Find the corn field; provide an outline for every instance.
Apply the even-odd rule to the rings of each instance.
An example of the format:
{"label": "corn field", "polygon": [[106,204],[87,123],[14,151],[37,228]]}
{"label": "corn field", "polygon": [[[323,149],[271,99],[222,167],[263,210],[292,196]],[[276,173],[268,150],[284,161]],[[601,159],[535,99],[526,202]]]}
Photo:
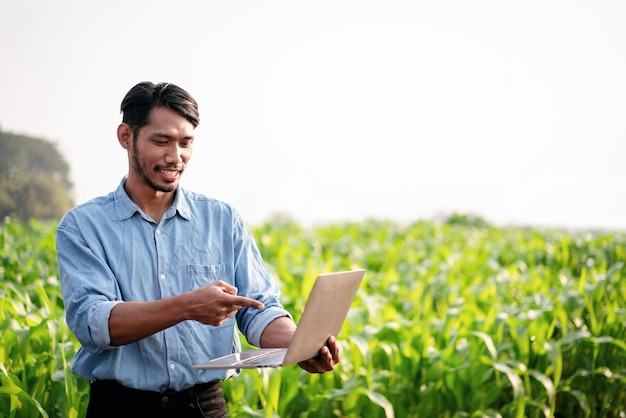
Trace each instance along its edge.
{"label": "corn field", "polygon": [[[240,376],[223,382],[228,410],[231,417],[434,417],[438,418],[491,417],[587,417],[626,418],[626,232],[602,231],[572,231],[492,226],[480,218],[455,215],[442,222],[417,221],[407,225],[385,220],[339,223],[305,228],[294,221],[278,219],[252,227],[261,250],[281,286],[284,306],[298,318],[317,273],[365,267],[366,275],[339,337],[342,359],[335,371],[321,375],[308,374],[294,365],[279,369],[244,370]],[[55,223],[14,223],[7,219],[0,227],[0,417],[83,417],[88,401],[88,384],[71,373],[70,364],[79,344],[66,325],[58,278],[54,240]]]}

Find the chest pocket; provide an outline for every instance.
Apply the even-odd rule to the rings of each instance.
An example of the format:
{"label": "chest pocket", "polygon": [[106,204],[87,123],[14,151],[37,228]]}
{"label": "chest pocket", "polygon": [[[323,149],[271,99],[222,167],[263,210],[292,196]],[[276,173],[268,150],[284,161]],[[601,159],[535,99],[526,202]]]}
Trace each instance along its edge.
{"label": "chest pocket", "polygon": [[190,291],[210,283],[220,280],[233,285],[233,280],[231,276],[230,269],[228,264],[220,264],[218,265],[186,265],[186,291]]}

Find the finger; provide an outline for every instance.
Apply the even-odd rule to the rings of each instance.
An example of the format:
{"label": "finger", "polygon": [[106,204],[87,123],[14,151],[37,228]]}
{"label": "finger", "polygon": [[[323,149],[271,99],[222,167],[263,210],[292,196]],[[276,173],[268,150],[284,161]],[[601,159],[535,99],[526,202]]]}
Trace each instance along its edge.
{"label": "finger", "polygon": [[340,353],[339,346],[334,336],[330,336],[328,340],[327,346],[330,352],[332,359],[334,363],[339,363],[340,361]]}
{"label": "finger", "polygon": [[318,355],[318,359],[323,362],[329,362],[333,359],[332,358],[329,348],[327,346],[323,346],[320,350]]}
{"label": "finger", "polygon": [[217,286],[223,291],[228,294],[233,295],[237,295],[238,289],[234,286],[227,283],[221,280],[215,282],[216,287]]}
{"label": "finger", "polygon": [[319,356],[318,361],[321,365],[322,368],[326,370],[332,370],[334,367],[336,363],[335,359],[332,354],[328,347],[324,347],[321,351]]}
{"label": "finger", "polygon": [[250,307],[256,309],[263,310],[265,305],[261,302],[257,300],[241,296],[237,296],[232,298],[232,304],[241,307]]}

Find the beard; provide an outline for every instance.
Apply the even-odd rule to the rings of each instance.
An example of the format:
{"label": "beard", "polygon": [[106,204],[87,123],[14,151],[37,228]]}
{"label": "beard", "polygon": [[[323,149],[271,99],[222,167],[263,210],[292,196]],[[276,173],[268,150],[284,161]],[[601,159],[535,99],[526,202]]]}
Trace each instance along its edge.
{"label": "beard", "polygon": [[[148,186],[157,191],[169,193],[176,191],[177,184],[171,184],[161,185],[157,184],[151,179],[143,168],[140,162],[139,158],[139,154],[136,148],[135,149],[132,157],[133,167],[135,171],[144,181]],[[157,165],[154,169],[155,172],[159,172],[163,167]]]}

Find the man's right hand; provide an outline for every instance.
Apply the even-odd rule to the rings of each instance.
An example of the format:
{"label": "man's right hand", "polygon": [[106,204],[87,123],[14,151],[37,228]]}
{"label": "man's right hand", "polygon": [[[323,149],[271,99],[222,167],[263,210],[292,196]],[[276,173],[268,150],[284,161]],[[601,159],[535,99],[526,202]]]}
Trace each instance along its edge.
{"label": "man's right hand", "polygon": [[223,281],[219,280],[210,284],[201,287],[192,291],[187,294],[187,300],[192,319],[208,325],[218,326],[234,315],[243,307],[248,307],[261,310],[264,309],[264,304],[257,300],[237,295],[237,288]]}

